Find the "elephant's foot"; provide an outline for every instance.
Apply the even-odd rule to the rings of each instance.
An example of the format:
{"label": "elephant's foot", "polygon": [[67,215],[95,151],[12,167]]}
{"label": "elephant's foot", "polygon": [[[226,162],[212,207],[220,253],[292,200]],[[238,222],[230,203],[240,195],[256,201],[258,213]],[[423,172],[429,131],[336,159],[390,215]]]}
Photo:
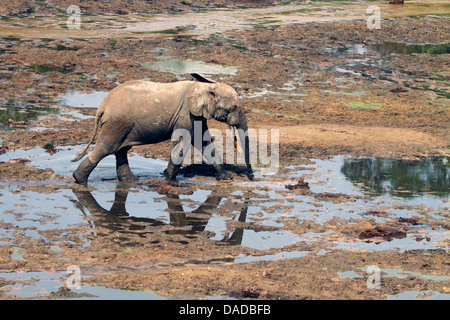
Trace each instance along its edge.
{"label": "elephant's foot", "polygon": [[167,180],[170,181],[176,181],[176,178],[177,174],[169,173],[167,169],[165,169],[163,173]]}
{"label": "elephant's foot", "polygon": [[172,181],[176,181],[176,177],[180,171],[181,165],[174,164],[172,161],[169,161],[169,163],[167,169],[164,170],[164,174],[167,180]]}
{"label": "elephant's foot", "polygon": [[140,179],[132,173],[128,165],[121,165],[117,170],[118,180],[121,181],[127,182],[128,181],[136,181]]}
{"label": "elephant's foot", "polygon": [[119,182],[120,181],[137,181],[138,177],[133,174],[129,166],[127,155],[127,153],[130,148],[131,147],[124,147],[117,152],[115,153],[116,159],[116,170]]}
{"label": "elephant's foot", "polygon": [[73,175],[74,178],[76,183],[81,184],[86,184],[89,176],[92,171],[96,166],[96,165],[91,162],[89,158],[86,158],[78,167],[74,172]]}
{"label": "elephant's foot", "polygon": [[130,172],[129,174],[125,175],[119,175],[118,178],[119,181],[124,182],[137,181],[140,179],[132,173]]}
{"label": "elephant's foot", "polygon": [[225,171],[221,171],[216,175],[216,179],[218,180],[225,181],[229,180],[233,180],[233,178],[231,174],[229,172]]}
{"label": "elephant's foot", "polygon": [[73,178],[75,179],[75,183],[80,184],[86,184],[87,182],[87,178],[81,175],[75,171],[73,174]]}

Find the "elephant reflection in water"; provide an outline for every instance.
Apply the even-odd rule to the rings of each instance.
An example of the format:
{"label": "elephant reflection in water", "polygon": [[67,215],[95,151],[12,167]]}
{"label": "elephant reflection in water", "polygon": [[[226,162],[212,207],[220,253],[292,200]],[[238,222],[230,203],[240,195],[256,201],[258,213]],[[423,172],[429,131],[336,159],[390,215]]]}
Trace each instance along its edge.
{"label": "elephant reflection in water", "polygon": [[[162,221],[156,219],[135,217],[127,213],[125,205],[129,190],[120,188],[116,188],[114,202],[110,210],[104,209],[87,189],[80,190],[72,189],[77,198],[76,206],[87,216],[85,209],[89,211],[93,219],[94,227],[99,228],[103,228],[125,234],[136,234],[143,237],[147,234],[155,233],[147,227],[159,227],[168,225]],[[180,227],[181,229],[175,229],[166,231],[167,234],[182,234],[188,237],[194,237],[199,233],[204,231],[213,210],[218,209],[222,197],[213,191],[199,207],[188,215],[184,210],[178,195],[169,193],[166,198],[170,219],[169,225],[175,227]],[[236,228],[231,236],[227,233],[221,243],[229,245],[241,245],[243,236],[243,228]],[[244,205],[239,214],[238,221],[245,222],[247,213],[247,205],[245,200]],[[184,227],[191,226],[190,230]]]}

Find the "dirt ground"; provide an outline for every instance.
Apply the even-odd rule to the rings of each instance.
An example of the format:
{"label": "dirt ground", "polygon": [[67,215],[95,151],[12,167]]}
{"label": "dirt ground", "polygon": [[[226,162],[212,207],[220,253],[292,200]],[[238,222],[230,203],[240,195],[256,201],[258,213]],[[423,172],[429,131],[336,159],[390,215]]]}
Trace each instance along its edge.
{"label": "dirt ground", "polygon": [[[128,80],[144,78],[167,83],[178,79],[173,73],[147,69],[141,64],[158,62],[161,55],[222,66],[238,66],[235,74],[210,76],[234,87],[240,95],[251,128],[280,129],[280,176],[289,177],[289,165],[306,165],[309,158],[324,159],[340,155],[411,159],[433,155],[449,156],[450,138],[449,134],[448,87],[450,68],[448,54],[412,54],[394,53],[382,58],[371,50],[359,53],[346,48],[376,46],[387,42],[446,43],[450,33],[448,15],[395,18],[384,20],[382,29],[369,30],[365,21],[335,22],[263,27],[232,31],[203,40],[180,36],[163,38],[67,39],[21,39],[5,36],[0,39],[0,103],[3,109],[12,104],[20,108],[30,105],[79,113],[92,116],[96,109],[61,106],[58,96],[71,90],[80,92],[107,91]],[[138,221],[118,221],[111,230],[100,215],[92,218],[97,230],[89,235],[85,225],[70,229],[70,234],[60,229],[39,231],[50,242],[61,241],[56,253],[41,239],[27,238],[26,234],[16,235],[27,252],[23,260],[12,259],[13,244],[0,246],[0,272],[49,271],[62,270],[77,260],[89,266],[93,276],[84,280],[89,284],[114,288],[152,291],[162,296],[184,299],[220,296],[243,299],[384,299],[391,295],[411,290],[449,293],[450,280],[436,281],[413,275],[419,273],[449,276],[449,255],[445,250],[378,251],[323,249],[326,241],[338,241],[355,237],[362,231],[379,225],[370,220],[356,223],[333,221],[326,225],[286,222],[285,227],[294,233],[334,231],[325,240],[304,245],[300,248],[311,253],[299,258],[233,263],[238,255],[258,255],[258,250],[241,246],[216,245],[204,230],[187,239],[182,233],[170,233],[171,226],[150,226]],[[0,154],[14,150],[40,148],[55,152],[61,147],[83,144],[89,140],[94,122],[92,117],[77,120],[51,117],[2,120]],[[71,177],[57,174],[51,168],[39,169],[24,161],[0,161],[0,192],[11,183],[21,183],[21,190],[33,190],[46,194],[72,188],[80,201],[88,201],[90,189],[73,184]],[[119,1],[103,2],[83,1],[79,3],[89,13],[128,14],[136,11],[183,12],[206,6],[203,1],[189,1],[190,5],[165,1],[163,7],[136,0],[124,10]],[[364,278],[341,277],[338,273],[370,265],[401,269],[414,274],[404,278],[384,277],[378,290],[369,289]],[[52,14],[74,1],[47,1],[47,7],[28,1],[2,1],[0,14]],[[132,185],[132,192],[151,184],[171,202],[173,195],[191,194],[204,179],[190,184],[169,185],[162,179],[144,179]],[[155,145],[134,147],[133,151],[146,158],[169,159],[170,142]],[[219,192],[224,197],[238,190],[251,192],[265,187],[261,181],[252,187],[237,185],[246,179],[235,172],[235,183],[221,185]],[[295,194],[306,194],[339,202],[353,201],[353,196],[331,197],[326,194],[312,194],[307,190],[294,190]],[[230,219],[230,228],[240,227],[267,230],[271,227]],[[227,218],[243,208],[231,201],[221,208]],[[408,224],[391,221],[383,225],[407,232],[413,228]],[[245,6],[268,6],[269,1],[247,1]],[[77,239],[81,234],[90,239],[89,251]],[[208,9],[224,5],[225,1],[208,1]],[[448,221],[431,224],[437,229],[448,229]],[[9,293],[0,291],[0,299],[18,298]],[[14,223],[0,221],[3,229],[14,228]],[[224,129],[224,124],[212,121],[209,126]],[[130,186],[122,185],[116,190],[126,193]],[[0,289],[9,283],[0,279]],[[51,295],[43,298],[65,298]],[[189,74],[180,77],[190,79]]]}

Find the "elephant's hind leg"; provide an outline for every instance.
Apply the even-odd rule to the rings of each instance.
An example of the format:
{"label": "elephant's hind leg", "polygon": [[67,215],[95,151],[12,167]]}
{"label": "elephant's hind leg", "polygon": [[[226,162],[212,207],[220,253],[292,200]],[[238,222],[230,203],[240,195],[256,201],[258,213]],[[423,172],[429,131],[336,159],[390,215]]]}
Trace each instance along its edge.
{"label": "elephant's hind leg", "polygon": [[90,155],[82,162],[73,174],[73,176],[76,182],[84,184],[86,183],[90,174],[101,160],[107,156],[112,154],[116,154],[116,159],[118,159],[117,165],[120,169],[121,175],[126,175],[128,165],[128,161],[126,157],[127,149],[120,147],[133,127],[126,123],[116,122],[110,122],[102,125],[102,127],[97,139],[94,149]]}
{"label": "elephant's hind leg", "polygon": [[92,171],[93,171],[97,164],[95,164],[88,158],[84,159],[81,163],[75,171],[74,170],[73,176],[75,180],[76,183],[81,184],[86,184],[89,176]]}
{"label": "elephant's hind leg", "polygon": [[132,173],[128,163],[127,152],[129,151],[130,147],[124,147],[115,153],[116,159],[116,166],[117,174],[119,181],[135,181],[139,179]]}

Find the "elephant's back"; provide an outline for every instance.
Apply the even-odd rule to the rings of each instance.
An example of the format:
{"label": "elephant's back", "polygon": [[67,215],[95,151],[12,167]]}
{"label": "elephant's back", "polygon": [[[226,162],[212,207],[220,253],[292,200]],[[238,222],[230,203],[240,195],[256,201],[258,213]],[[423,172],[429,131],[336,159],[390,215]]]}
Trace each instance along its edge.
{"label": "elephant's back", "polygon": [[[134,128],[147,128],[145,131],[151,135],[165,131],[170,131],[170,124],[173,120],[174,115],[178,114],[183,104],[185,93],[189,86],[190,81],[182,81],[170,83],[159,83],[147,81],[135,80],[124,82],[115,88],[109,93],[100,106],[98,111],[102,113],[102,122],[133,123]],[[148,140],[147,137],[138,137],[137,140]]]}
{"label": "elephant's back", "polygon": [[117,86],[106,96],[99,108],[104,112],[107,113],[113,112],[115,116],[130,114],[130,112],[144,112],[146,109],[163,105],[173,104],[176,101],[171,101],[180,96],[173,93],[179,91],[182,86],[181,82],[169,83],[161,83],[139,80],[131,80]]}
{"label": "elephant's back", "polygon": [[167,92],[175,90],[179,90],[185,88],[187,84],[192,83],[192,81],[180,81],[168,83],[163,83],[155,82],[140,80],[131,80],[123,83],[112,90],[111,93],[114,91],[126,91],[143,94],[162,94],[167,95]]}

